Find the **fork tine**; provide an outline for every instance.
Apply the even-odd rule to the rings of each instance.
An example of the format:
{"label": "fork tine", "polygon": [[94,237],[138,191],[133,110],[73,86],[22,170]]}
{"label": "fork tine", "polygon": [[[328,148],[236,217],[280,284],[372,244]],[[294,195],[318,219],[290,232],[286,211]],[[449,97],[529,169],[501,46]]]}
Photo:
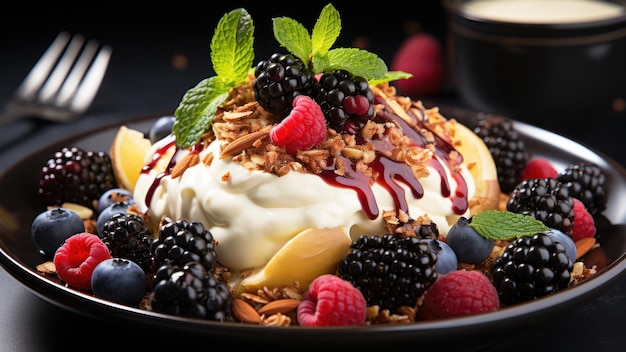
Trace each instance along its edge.
{"label": "fork tine", "polygon": [[98,90],[105,74],[112,51],[110,46],[102,47],[78,88],[69,108],[78,113],[84,113],[90,105]]}
{"label": "fork tine", "polygon": [[65,107],[76,92],[77,88],[89,66],[96,52],[98,46],[98,42],[92,39],[86,45],[82,53],[79,57],[75,65],[59,91],[55,100],[55,106]]}
{"label": "fork tine", "polygon": [[42,88],[39,94],[39,100],[44,103],[50,103],[53,99],[54,96],[59,90],[78,55],[83,43],[84,39],[82,35],[78,34],[73,36],[65,51],[50,75],[50,76]]}
{"label": "fork tine", "polygon": [[35,96],[36,93],[42,85],[48,75],[51,71],[59,56],[63,51],[66,45],[69,40],[70,36],[67,32],[60,32],[53,42],[33,67],[16,91],[16,97],[21,100],[32,100]]}

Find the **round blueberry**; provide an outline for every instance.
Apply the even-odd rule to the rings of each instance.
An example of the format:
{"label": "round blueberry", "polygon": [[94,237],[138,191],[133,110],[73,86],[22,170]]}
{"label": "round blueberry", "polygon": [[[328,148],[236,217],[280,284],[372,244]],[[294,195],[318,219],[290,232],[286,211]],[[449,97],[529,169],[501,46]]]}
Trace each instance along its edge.
{"label": "round blueberry", "polygon": [[156,141],[160,140],[168,135],[172,133],[172,128],[177,117],[168,115],[166,116],[162,116],[157,119],[153,124],[150,129],[149,134],[149,138],[153,145]]}
{"label": "round blueberry", "polygon": [[34,242],[44,256],[49,257],[54,256],[56,251],[65,241],[68,238],[75,234],[80,233],[85,231],[85,226],[83,221],[78,214],[68,209],[58,207],[44,211],[36,216],[31,225],[31,235]]}
{"label": "round blueberry", "polygon": [[563,232],[557,229],[550,229],[545,233],[555,242],[559,242],[565,247],[566,254],[571,261],[575,263],[577,254],[576,246],[572,238]]}
{"label": "round blueberry", "polygon": [[113,258],[102,261],[98,264],[93,271],[91,278],[91,287],[93,292],[96,297],[117,303],[132,306],[137,304],[145,294],[147,286],[145,273],[138,264],[130,260],[121,258]]}
{"label": "round blueberry", "polygon": [[133,194],[128,190],[121,188],[114,188],[106,191],[101,195],[98,201],[97,214],[99,214],[106,208],[112,204],[117,202],[126,201],[134,203]]}
{"label": "round blueberry", "polygon": [[454,251],[459,262],[471,264],[477,264],[489,257],[494,247],[494,240],[485,238],[477,232],[474,228],[470,226],[470,220],[464,217],[460,217],[454,225],[450,228],[446,237],[446,242]]}
{"label": "round blueberry", "polygon": [[436,271],[441,275],[445,274],[451,271],[454,271],[458,269],[458,260],[456,255],[452,248],[445,242],[438,240],[434,239],[432,240],[427,240],[431,249],[437,254]]}
{"label": "round blueberry", "polygon": [[116,202],[103,209],[99,214],[97,218],[96,223],[98,235],[102,238],[103,236],[102,231],[103,233],[104,224],[110,219],[113,214],[120,213],[126,213],[127,211],[133,203],[129,201],[122,201],[120,202]]}

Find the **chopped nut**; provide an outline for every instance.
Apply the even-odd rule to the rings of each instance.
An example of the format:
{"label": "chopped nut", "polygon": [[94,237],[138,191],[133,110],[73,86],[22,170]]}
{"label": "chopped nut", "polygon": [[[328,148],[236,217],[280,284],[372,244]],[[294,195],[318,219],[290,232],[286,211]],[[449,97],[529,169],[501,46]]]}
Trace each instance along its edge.
{"label": "chopped nut", "polygon": [[281,299],[272,301],[261,307],[258,311],[259,314],[266,315],[273,315],[279,313],[285,314],[297,308],[301,301],[294,299]]}
{"label": "chopped nut", "polygon": [[240,321],[244,323],[259,324],[263,323],[263,320],[257,311],[249,304],[242,299],[236,298],[232,302],[233,315]]}

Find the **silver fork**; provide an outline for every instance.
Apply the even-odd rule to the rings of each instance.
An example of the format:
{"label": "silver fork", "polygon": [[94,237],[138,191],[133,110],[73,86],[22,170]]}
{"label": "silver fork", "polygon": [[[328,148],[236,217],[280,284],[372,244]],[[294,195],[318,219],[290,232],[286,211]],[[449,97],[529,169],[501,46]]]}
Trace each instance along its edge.
{"label": "silver fork", "polygon": [[0,116],[0,125],[19,119],[28,118],[37,118],[55,122],[68,122],[82,115],[90,106],[99,88],[108,65],[112,50],[109,46],[100,47],[99,43],[91,38],[86,44],[84,36],[77,34],[72,36],[66,32],[61,32],[33,67],[16,91],[12,100],[7,103],[5,113]]}

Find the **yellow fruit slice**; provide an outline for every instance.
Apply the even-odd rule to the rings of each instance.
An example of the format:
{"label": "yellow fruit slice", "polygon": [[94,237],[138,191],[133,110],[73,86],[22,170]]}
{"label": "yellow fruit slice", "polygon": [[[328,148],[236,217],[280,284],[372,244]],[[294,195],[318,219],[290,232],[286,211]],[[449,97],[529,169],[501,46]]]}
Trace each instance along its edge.
{"label": "yellow fruit slice", "polygon": [[286,243],[270,260],[265,266],[257,269],[234,284],[233,291],[234,295],[238,297],[241,293],[248,292],[254,293],[265,286],[271,288],[283,286],[289,286],[298,281],[303,289],[306,289],[315,278],[323,274],[334,274],[338,263],[348,253],[351,239],[340,227],[335,228],[317,229],[310,228],[299,233]]}
{"label": "yellow fruit slice", "polygon": [[111,158],[116,180],[119,186],[132,192],[139,176],[144,165],[144,158],[151,146],[150,140],[144,137],[142,132],[132,129],[122,125],[119,129],[114,139],[109,152]]}
{"label": "yellow fruit slice", "polygon": [[454,120],[449,120],[451,131],[452,144],[463,157],[464,161],[475,181],[476,187],[476,193],[473,199],[470,199],[470,214],[473,215],[481,211],[492,209],[498,209],[501,194],[498,180],[497,171],[492,155],[482,139],[466,126]]}

